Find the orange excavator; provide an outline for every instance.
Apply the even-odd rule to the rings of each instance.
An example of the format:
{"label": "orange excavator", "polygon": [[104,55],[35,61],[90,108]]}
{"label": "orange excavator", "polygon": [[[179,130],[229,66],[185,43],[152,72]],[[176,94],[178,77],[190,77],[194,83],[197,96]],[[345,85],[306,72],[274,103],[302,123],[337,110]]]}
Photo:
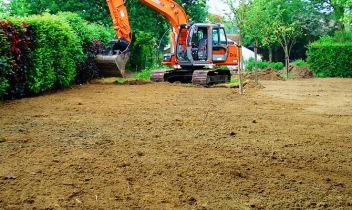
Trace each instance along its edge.
{"label": "orange excavator", "polygon": [[[183,8],[175,2],[171,0],[139,0],[144,4],[159,12],[168,19],[171,25],[171,52],[164,54],[162,64],[170,66],[174,66],[174,68],[159,70],[153,70],[150,76],[150,80],[156,82],[161,82],[165,81],[172,82],[178,81],[185,82],[192,82],[193,84],[208,85],[227,82],[231,80],[231,74],[229,70],[221,70],[209,68],[215,65],[219,66],[224,65],[238,65],[239,52],[237,46],[228,42],[224,27],[219,24],[203,23],[189,23],[187,15]],[[129,58],[131,38],[131,29],[129,23],[128,13],[123,0],[106,0],[110,11],[116,33],[116,37],[110,41],[106,50],[96,57],[96,62],[100,70],[117,72],[119,76],[124,76],[125,66]]]}

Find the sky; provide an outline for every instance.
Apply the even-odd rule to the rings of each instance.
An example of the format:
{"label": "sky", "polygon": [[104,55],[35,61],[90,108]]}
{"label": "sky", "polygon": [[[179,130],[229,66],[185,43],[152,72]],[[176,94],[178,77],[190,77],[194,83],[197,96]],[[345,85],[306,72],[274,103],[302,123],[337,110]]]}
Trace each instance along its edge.
{"label": "sky", "polygon": [[209,12],[213,14],[222,14],[223,12],[223,10],[229,11],[229,7],[224,3],[219,0],[207,0],[207,4],[209,7]]}

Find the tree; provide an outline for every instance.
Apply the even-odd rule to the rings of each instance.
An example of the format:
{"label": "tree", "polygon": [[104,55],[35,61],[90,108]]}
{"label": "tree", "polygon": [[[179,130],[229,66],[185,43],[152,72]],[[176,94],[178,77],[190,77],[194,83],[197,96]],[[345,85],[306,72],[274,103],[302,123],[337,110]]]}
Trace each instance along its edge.
{"label": "tree", "polygon": [[249,5],[249,12],[246,17],[246,21],[244,23],[243,27],[247,42],[248,43],[252,44],[254,41],[254,52],[255,74],[255,83],[258,84],[258,78],[257,57],[259,44],[269,26],[265,22],[257,20],[264,20],[265,14],[262,9],[264,5],[262,0],[258,0],[256,1],[251,1]]}
{"label": "tree", "polygon": [[312,0],[310,1],[314,6],[315,10],[320,11],[321,11],[326,14],[325,15],[329,16],[331,20],[334,20],[336,26],[338,31],[344,30],[346,25],[345,26],[346,21],[344,21],[344,17],[348,17],[351,9],[352,8],[352,4],[351,0]]}
{"label": "tree", "polygon": [[226,3],[229,7],[231,12],[234,18],[233,19],[235,23],[239,29],[239,41],[238,45],[239,53],[238,69],[239,89],[240,94],[243,94],[243,86],[242,75],[241,71],[243,70],[242,57],[242,33],[243,33],[245,17],[248,11],[249,1],[247,0],[236,0],[238,1],[232,0],[225,0],[225,5]]}
{"label": "tree", "polygon": [[296,42],[296,38],[301,34],[301,31],[299,30],[297,22],[290,23],[286,23],[279,21],[275,21],[274,23],[274,27],[276,28],[273,32],[284,51],[285,55],[285,62],[287,77],[288,79],[288,69],[290,53],[292,48]]}

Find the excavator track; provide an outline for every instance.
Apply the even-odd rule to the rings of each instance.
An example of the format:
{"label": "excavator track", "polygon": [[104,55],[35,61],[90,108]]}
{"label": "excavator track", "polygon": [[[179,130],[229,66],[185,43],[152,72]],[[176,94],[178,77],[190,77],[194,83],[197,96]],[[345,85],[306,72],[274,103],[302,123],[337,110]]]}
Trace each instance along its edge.
{"label": "excavator track", "polygon": [[207,70],[195,70],[193,73],[192,79],[192,83],[194,84],[201,85],[208,85],[208,84],[210,80],[210,78],[208,74],[210,72]]}
{"label": "excavator track", "polygon": [[193,73],[192,79],[192,83],[195,84],[200,85],[207,86],[220,83],[226,83],[230,81],[231,80],[231,76],[230,71],[226,70],[218,70],[211,69],[207,70],[195,70]]}
{"label": "excavator track", "polygon": [[230,71],[226,70],[217,70],[211,69],[205,70],[207,69],[197,70],[181,70],[166,69],[162,70],[154,70],[152,71],[150,76],[150,80],[154,82],[173,82],[180,81],[178,82],[188,83],[192,82],[193,84],[198,85],[208,86],[219,83],[226,83],[230,81],[231,77]]}
{"label": "excavator track", "polygon": [[150,79],[151,81],[156,82],[164,82],[164,76],[166,71],[169,71],[167,70],[154,70],[151,72]]}

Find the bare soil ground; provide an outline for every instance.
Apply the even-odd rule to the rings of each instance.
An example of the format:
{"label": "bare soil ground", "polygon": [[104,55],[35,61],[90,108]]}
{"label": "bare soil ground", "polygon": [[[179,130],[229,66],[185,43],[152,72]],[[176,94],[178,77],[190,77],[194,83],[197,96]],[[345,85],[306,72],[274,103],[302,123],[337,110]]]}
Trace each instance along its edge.
{"label": "bare soil ground", "polygon": [[87,84],[52,94],[12,101],[0,102],[0,209],[352,209],[352,79],[330,78],[323,79],[311,78],[288,80],[260,80],[261,87],[250,83],[244,87],[245,94],[240,96],[236,88],[209,88],[180,84],[158,83],[138,83],[134,85],[100,84]]}

